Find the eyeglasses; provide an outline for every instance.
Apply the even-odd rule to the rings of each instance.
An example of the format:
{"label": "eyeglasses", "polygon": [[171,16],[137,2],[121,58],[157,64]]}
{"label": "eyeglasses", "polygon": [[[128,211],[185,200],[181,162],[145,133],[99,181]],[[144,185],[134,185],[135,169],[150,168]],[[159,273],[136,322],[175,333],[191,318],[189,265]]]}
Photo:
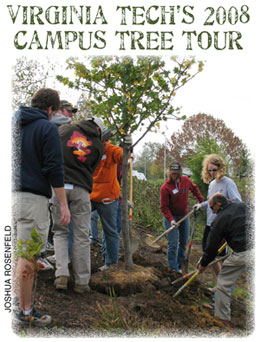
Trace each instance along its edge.
{"label": "eyeglasses", "polygon": [[219,169],[215,168],[217,169],[208,169],[208,172],[215,172]]}

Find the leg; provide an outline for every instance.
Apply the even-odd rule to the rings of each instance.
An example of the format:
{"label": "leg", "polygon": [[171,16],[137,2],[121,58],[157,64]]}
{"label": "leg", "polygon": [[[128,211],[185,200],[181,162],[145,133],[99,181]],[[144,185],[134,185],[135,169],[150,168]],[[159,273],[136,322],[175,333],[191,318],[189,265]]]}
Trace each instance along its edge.
{"label": "leg", "polygon": [[80,285],[86,285],[89,283],[91,272],[90,249],[90,239],[89,235],[90,231],[91,205],[88,191],[83,188],[75,185],[73,190],[71,190],[70,199],[70,206],[72,221],[73,237],[72,252],[71,254],[72,264],[75,280],[75,284]]}
{"label": "leg", "polygon": [[[190,231],[190,221],[189,217],[184,221],[183,221],[179,227],[179,239],[178,252],[177,261],[179,269],[183,268],[182,267],[182,264],[186,254],[186,249],[189,237]],[[183,218],[181,217],[177,218],[179,219]]]}
{"label": "leg", "polygon": [[73,234],[72,223],[71,220],[68,226],[69,230],[68,243],[68,249],[69,259],[71,255],[72,246],[73,242]]}
{"label": "leg", "polygon": [[90,227],[91,235],[90,237],[93,244],[97,244],[99,240],[98,220],[98,214],[97,210],[95,210],[91,212],[91,223]]}
{"label": "leg", "polygon": [[215,316],[217,316],[221,319],[229,321],[231,320],[231,310],[230,306],[231,300],[231,288],[241,274],[245,271],[246,265],[248,262],[248,252],[242,252],[238,253],[234,253],[229,257],[225,261],[222,266],[221,272],[219,273],[217,281],[216,293],[215,312]]}
{"label": "leg", "polygon": [[[54,195],[52,199],[53,205],[53,213],[54,227],[53,225],[54,237],[53,239],[54,243],[54,247],[56,263],[56,269],[55,274],[56,278],[62,276],[69,277],[69,270],[68,265],[69,261],[68,248],[69,226],[61,226],[59,223],[60,218],[60,214],[59,203],[55,195]],[[69,190],[66,190],[68,204],[70,204],[70,200],[69,196],[70,196]]]}
{"label": "leg", "polygon": [[101,220],[102,225],[106,249],[105,256],[105,261],[106,265],[114,264],[118,264],[119,241],[119,235],[117,231],[117,227],[116,222],[117,218],[118,200],[116,200],[109,204],[98,203],[94,203],[97,209]]}
{"label": "leg", "polygon": [[[42,251],[44,251],[47,240],[50,222],[49,221],[49,210],[48,201],[46,197],[24,192],[15,195],[14,202],[14,218],[16,222],[17,230],[17,240],[31,240],[32,227],[34,227],[40,235],[43,243]],[[17,264],[15,275],[15,279],[19,297],[20,309],[24,311],[29,311],[32,306],[32,291],[34,280],[34,265],[25,258],[19,258]]]}
{"label": "leg", "polygon": [[118,234],[120,234],[122,229],[122,203],[121,199],[118,203],[117,219],[117,228]]}
{"label": "leg", "polygon": [[[178,229],[173,229],[172,231],[167,234],[168,243],[168,247],[167,254],[168,264],[173,270],[178,271],[177,256],[178,236]],[[163,219],[165,230],[169,229],[171,227],[171,223],[164,217]]]}
{"label": "leg", "polygon": [[32,293],[34,281],[34,267],[33,263],[32,263],[27,260],[23,258],[18,258],[17,266],[16,271],[16,278],[18,294],[20,309],[24,311],[28,311],[31,309],[32,303]]}

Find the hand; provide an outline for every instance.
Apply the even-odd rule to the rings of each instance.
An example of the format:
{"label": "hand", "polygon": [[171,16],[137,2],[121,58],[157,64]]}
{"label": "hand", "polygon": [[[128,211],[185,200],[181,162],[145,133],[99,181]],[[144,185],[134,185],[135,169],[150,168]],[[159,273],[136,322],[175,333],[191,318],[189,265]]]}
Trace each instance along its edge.
{"label": "hand", "polygon": [[67,205],[60,205],[60,219],[59,223],[63,226],[65,226],[69,224],[71,219],[70,211],[69,210]]}
{"label": "hand", "polygon": [[125,136],[124,137],[124,143],[130,145],[132,145],[133,141],[132,140],[132,136],[133,135],[129,134]]}
{"label": "hand", "polygon": [[176,225],[176,221],[174,220],[171,221],[171,226],[175,226]]}
{"label": "hand", "polygon": [[202,204],[197,203],[199,204],[195,204],[193,207],[193,209],[197,210],[196,211],[200,210],[202,206],[200,205]]}
{"label": "hand", "polygon": [[199,273],[203,273],[206,267],[204,267],[201,265],[199,265],[198,272]]}

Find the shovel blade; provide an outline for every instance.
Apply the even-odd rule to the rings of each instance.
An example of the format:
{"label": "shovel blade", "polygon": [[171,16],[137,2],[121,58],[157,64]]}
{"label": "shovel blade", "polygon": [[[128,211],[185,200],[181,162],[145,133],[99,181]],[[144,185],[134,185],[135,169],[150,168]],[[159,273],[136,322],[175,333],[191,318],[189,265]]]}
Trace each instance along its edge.
{"label": "shovel blade", "polygon": [[154,242],[151,237],[152,237],[151,235],[147,234],[146,239],[145,237],[144,241],[148,246],[153,248],[155,249],[159,249],[162,247],[156,243],[154,243]]}

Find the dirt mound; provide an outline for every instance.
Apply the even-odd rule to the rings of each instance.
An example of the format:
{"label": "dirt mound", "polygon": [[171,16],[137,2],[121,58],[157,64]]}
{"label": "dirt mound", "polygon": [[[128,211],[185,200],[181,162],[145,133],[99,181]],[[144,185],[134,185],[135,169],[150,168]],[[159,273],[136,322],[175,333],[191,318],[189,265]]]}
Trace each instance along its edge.
{"label": "dirt mound", "polygon": [[117,265],[113,265],[107,270],[100,272],[96,273],[91,277],[90,286],[92,289],[102,293],[110,294],[112,288],[117,296],[127,296],[134,293],[142,292],[148,289],[155,289],[160,286],[160,282],[159,278],[155,275],[152,268],[143,267],[139,265],[134,265],[134,269],[130,272],[126,271],[124,263],[121,262]]}

